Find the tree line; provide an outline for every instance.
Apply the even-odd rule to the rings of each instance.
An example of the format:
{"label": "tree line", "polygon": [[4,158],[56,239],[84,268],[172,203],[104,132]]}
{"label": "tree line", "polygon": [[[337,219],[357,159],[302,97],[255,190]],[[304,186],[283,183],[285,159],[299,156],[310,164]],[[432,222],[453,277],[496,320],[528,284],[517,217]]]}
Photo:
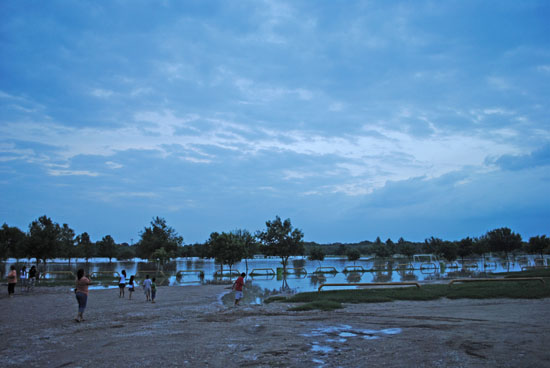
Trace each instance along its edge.
{"label": "tree line", "polygon": [[45,215],[31,222],[26,232],[4,223],[0,230],[0,260],[4,261],[8,258],[23,259],[35,259],[44,263],[55,258],[68,259],[83,258],[87,261],[95,256],[121,260],[131,259],[135,257],[157,261],[163,264],[173,258],[188,257],[213,258],[223,268],[225,264],[231,269],[233,265],[243,260],[247,261],[257,254],[279,257],[285,269],[291,256],[308,255],[311,260],[322,260],[325,255],[347,256],[351,260],[356,260],[362,255],[374,255],[380,258],[390,257],[397,254],[412,258],[414,254],[432,254],[450,261],[475,255],[482,256],[489,252],[498,252],[507,256],[510,252],[520,251],[541,255],[550,253],[550,239],[544,235],[532,237],[525,243],[520,235],[505,227],[492,230],[477,238],[468,237],[457,241],[448,241],[433,237],[421,242],[411,242],[401,238],[395,244],[390,238],[383,242],[379,237],[373,242],[319,244],[314,242],[303,242],[304,233],[299,229],[294,228],[289,219],[283,220],[277,215],[274,220],[266,222],[266,229],[253,234],[243,228],[228,232],[211,232],[209,239],[202,243],[184,245],[182,237],[160,217],[156,217],[139,233],[140,239],[136,244],[116,243],[112,236],[106,234],[100,241],[92,242],[87,232],[77,235],[68,224],[57,224]]}

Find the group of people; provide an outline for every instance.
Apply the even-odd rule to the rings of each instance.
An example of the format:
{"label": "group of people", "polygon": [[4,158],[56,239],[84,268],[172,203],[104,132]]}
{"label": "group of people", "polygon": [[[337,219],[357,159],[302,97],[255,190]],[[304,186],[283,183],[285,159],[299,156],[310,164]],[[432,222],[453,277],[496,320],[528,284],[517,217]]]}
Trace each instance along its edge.
{"label": "group of people", "polygon": [[[83,315],[87,304],[88,294],[88,287],[92,284],[90,276],[85,274],[84,268],[77,271],[77,278],[74,291],[78,304],[78,313],[75,319],[76,322],[84,321]],[[28,292],[34,286],[38,273],[34,265],[27,273],[26,266],[23,266],[20,272],[19,277],[21,281],[21,288],[26,287]],[[142,286],[147,301],[155,302],[157,288],[156,285],[156,277],[151,278],[147,274]],[[235,305],[238,305],[243,296],[243,290],[245,273],[242,273],[233,284],[231,289],[235,291]],[[17,272],[15,266],[11,265],[7,278],[8,282],[8,293],[9,297],[13,297],[15,291],[15,287],[17,283]],[[122,270],[119,279],[119,298],[125,298],[126,281],[127,275],[125,270]],[[135,276],[131,275],[128,282],[129,299],[132,299],[132,295],[135,290]]]}
{"label": "group of people", "polygon": [[[21,282],[21,290],[25,289],[26,291],[30,291],[34,287],[36,280],[38,276],[38,272],[35,266],[32,266],[28,272],[26,266],[23,266],[19,274],[19,279]],[[15,289],[18,279],[16,268],[14,265],[12,265],[9,272],[7,277],[8,285],[8,293],[9,297],[13,297],[15,293]]]}
{"label": "group of people", "polygon": [[[156,279],[154,276],[151,280],[147,273],[146,278],[143,282],[142,286],[146,297],[146,301],[150,301],[155,304],[156,291],[157,291],[156,283]],[[119,279],[119,298],[124,298],[125,296],[126,281],[127,275],[125,270],[122,270]],[[131,275],[128,283],[129,299],[132,299],[132,295],[135,290],[135,275]]]}

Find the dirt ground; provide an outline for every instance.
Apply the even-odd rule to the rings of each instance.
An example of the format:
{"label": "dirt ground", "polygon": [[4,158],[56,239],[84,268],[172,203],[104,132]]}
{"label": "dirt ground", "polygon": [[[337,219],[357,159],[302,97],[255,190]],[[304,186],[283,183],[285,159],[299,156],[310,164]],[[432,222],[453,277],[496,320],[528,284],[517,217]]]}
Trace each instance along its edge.
{"label": "dirt ground", "polygon": [[224,285],[204,285],[183,287],[159,287],[156,304],[146,302],[143,293],[138,290],[131,300],[118,298],[118,289],[91,290],[83,323],[73,321],[77,311],[75,296],[68,287],[37,288],[31,293],[17,292],[15,298],[7,298],[7,291],[0,296],[0,330],[1,334],[0,363],[1,367],[225,367],[468,367],[550,367],[550,299],[536,300],[447,300],[346,305],[345,309],[328,312],[319,311],[289,312],[286,302],[263,305],[228,307],[221,304],[221,297],[229,292]]}

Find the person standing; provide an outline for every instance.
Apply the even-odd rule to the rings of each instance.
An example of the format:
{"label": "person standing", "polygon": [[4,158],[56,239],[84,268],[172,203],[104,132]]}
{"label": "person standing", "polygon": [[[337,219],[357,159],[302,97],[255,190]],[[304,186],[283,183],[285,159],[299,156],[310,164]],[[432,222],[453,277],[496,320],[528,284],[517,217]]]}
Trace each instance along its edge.
{"label": "person standing", "polygon": [[146,301],[150,301],[151,299],[151,294],[152,282],[148,275],[146,275],[146,278],[143,283],[143,287],[146,298]]}
{"label": "person standing", "polygon": [[87,304],[88,292],[88,287],[91,283],[89,276],[84,277],[84,270],[80,268],[77,272],[77,279],[75,289],[75,293],[78,304],[78,314],[74,321],[79,322],[84,321],[83,314],[85,310]]}
{"label": "person standing", "polygon": [[154,277],[153,277],[151,285],[151,299],[152,303],[155,303],[156,292],[157,290],[155,280],[156,282],[156,278]]}
{"label": "person standing", "polygon": [[129,296],[129,300],[133,299],[132,298],[132,295],[135,290],[134,279],[134,275],[133,275],[131,276],[130,277],[128,286]]}
{"label": "person standing", "polygon": [[27,291],[30,291],[30,289],[34,288],[35,282],[36,282],[37,272],[36,268],[33,264],[30,269],[28,274],[28,278]]}
{"label": "person standing", "polygon": [[22,291],[25,286],[26,289],[27,285],[27,273],[26,266],[23,266],[20,271],[21,290]]}
{"label": "person standing", "polygon": [[119,279],[119,298],[124,298],[125,293],[126,275],[126,271],[124,270],[122,270]]}
{"label": "person standing", "polygon": [[243,272],[237,279],[234,283],[232,288],[235,292],[235,306],[238,305],[243,296],[244,277],[247,275]]}
{"label": "person standing", "polygon": [[8,285],[8,294],[10,298],[14,296],[15,288],[17,281],[17,274],[16,269],[14,265],[13,264],[10,268],[10,272],[9,272],[7,277]]}

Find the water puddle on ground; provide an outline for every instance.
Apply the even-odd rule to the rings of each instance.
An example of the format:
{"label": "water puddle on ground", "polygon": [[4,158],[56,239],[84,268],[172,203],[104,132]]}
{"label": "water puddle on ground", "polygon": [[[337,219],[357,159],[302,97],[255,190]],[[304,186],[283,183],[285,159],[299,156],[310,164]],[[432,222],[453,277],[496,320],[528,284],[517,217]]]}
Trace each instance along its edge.
{"label": "water puddle on ground", "polygon": [[325,361],[321,358],[332,352],[339,349],[339,344],[342,344],[348,341],[348,339],[360,338],[366,340],[374,340],[386,337],[387,338],[401,333],[403,329],[397,328],[390,328],[378,330],[370,329],[361,329],[355,328],[349,325],[341,324],[343,325],[321,327],[311,330],[311,332],[302,334],[301,336],[315,339],[311,343],[311,351],[320,355],[312,359],[312,362],[316,364],[317,367],[324,367]]}

